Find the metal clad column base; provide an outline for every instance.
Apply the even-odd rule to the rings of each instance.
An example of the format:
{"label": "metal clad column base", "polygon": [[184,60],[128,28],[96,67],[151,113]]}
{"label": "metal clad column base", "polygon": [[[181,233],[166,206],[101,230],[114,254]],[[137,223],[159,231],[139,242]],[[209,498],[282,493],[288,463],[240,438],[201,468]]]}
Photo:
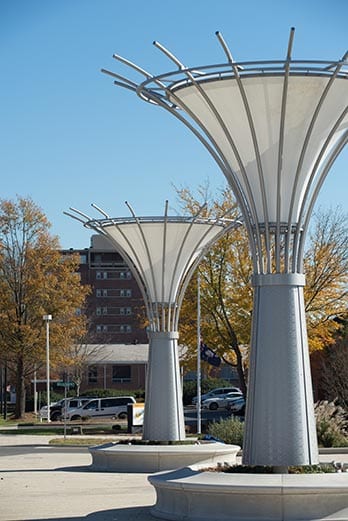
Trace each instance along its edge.
{"label": "metal clad column base", "polygon": [[185,440],[185,430],[181,383],[179,367],[178,352],[178,332],[150,332],[149,347],[149,356],[147,382],[144,417],[143,436],[143,440],[172,441]]}
{"label": "metal clad column base", "polygon": [[253,276],[254,296],[254,304],[246,419],[243,453],[243,463],[249,465],[291,466],[318,464],[318,452],[312,388],[303,296],[304,275],[298,274],[270,274]]}

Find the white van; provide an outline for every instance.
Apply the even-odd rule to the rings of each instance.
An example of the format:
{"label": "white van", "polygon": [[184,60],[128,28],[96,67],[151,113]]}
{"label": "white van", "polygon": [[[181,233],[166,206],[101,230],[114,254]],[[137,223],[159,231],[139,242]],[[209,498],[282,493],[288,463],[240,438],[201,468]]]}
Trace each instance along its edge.
{"label": "white van", "polygon": [[81,407],[69,410],[66,417],[69,420],[77,420],[90,417],[93,418],[102,418],[113,417],[121,419],[127,418],[127,405],[133,403],[137,403],[133,396],[123,396],[121,397],[98,398],[92,399],[86,404]]}

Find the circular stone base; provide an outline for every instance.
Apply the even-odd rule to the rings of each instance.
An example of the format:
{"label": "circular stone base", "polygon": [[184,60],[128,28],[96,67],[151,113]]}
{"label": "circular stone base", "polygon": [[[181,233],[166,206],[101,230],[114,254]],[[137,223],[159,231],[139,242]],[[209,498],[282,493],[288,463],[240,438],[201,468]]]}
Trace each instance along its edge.
{"label": "circular stone base", "polygon": [[92,458],[91,470],[107,472],[139,472],[150,473],[190,466],[194,464],[200,468],[226,462],[232,465],[236,463],[236,457],[240,447],[236,445],[231,445],[215,442],[187,445],[140,445],[108,444],[89,448]]}
{"label": "circular stone base", "polygon": [[301,521],[305,520],[348,521],[348,473],[318,474],[237,474],[218,472],[199,472],[195,466],[155,475],[149,477],[149,481],[156,489],[157,501],[152,511],[153,516],[163,519],[193,521],[203,520],[216,521],[266,521]]}

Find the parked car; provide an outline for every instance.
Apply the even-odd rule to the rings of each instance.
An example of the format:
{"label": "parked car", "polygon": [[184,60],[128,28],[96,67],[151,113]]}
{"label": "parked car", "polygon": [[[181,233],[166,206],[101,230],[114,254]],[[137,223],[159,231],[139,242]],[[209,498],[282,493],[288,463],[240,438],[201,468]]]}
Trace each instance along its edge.
{"label": "parked car", "polygon": [[[71,397],[73,398],[62,399],[57,402],[51,404],[50,409],[50,420],[55,421],[60,420],[64,415],[64,410],[67,414],[70,410],[81,407],[87,403],[95,397]],[[47,418],[47,406],[45,406],[40,409],[40,418]]]}
{"label": "parked car", "polygon": [[240,416],[244,416],[245,414],[245,409],[246,403],[244,397],[236,397],[236,398],[229,400],[226,406],[226,409],[232,413],[234,415]]}
{"label": "parked car", "polygon": [[[217,388],[213,389],[206,393],[201,395],[201,400],[202,402],[207,399],[210,398],[220,397],[225,395],[231,392],[237,392],[241,394],[242,396],[242,393],[239,388],[235,387],[219,387],[221,388]],[[197,401],[197,396],[195,396],[192,400],[192,404],[196,405]]]}
{"label": "parked car", "polygon": [[[39,411],[39,417],[42,419],[46,419],[47,417],[47,412],[48,408],[46,404],[45,406],[42,406]],[[50,409],[58,403],[59,402],[51,402],[50,407]]]}
{"label": "parked car", "polygon": [[91,400],[86,404],[81,407],[70,410],[66,415],[67,420],[77,420],[90,417],[94,418],[99,417],[101,418],[112,417],[123,419],[127,417],[127,405],[133,403],[137,403],[133,396],[125,396],[121,397],[97,398]]}
{"label": "parked car", "polygon": [[223,408],[227,408],[227,404],[231,401],[235,400],[236,399],[244,399],[242,393],[239,391],[234,391],[227,394],[209,398],[202,401],[202,408],[205,408],[211,410],[215,410]]}

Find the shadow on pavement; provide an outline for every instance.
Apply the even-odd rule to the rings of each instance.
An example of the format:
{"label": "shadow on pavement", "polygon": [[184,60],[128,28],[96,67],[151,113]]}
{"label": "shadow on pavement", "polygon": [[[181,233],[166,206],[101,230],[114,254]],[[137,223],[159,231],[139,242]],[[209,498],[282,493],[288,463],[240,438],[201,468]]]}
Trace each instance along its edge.
{"label": "shadow on pavement", "polygon": [[88,514],[88,515],[82,517],[78,517],[46,518],[45,519],[41,518],[36,520],[31,519],[31,521],[154,521],[155,518],[151,515],[151,506],[147,506],[143,507],[135,507],[118,509],[106,510]]}
{"label": "shadow on pavement", "polygon": [[23,474],[28,473],[37,473],[64,472],[80,472],[78,473],[94,472],[90,465],[85,465],[83,466],[78,466],[60,467],[48,469],[47,468],[17,469],[6,469],[4,470],[0,469],[0,474],[23,473]]}

